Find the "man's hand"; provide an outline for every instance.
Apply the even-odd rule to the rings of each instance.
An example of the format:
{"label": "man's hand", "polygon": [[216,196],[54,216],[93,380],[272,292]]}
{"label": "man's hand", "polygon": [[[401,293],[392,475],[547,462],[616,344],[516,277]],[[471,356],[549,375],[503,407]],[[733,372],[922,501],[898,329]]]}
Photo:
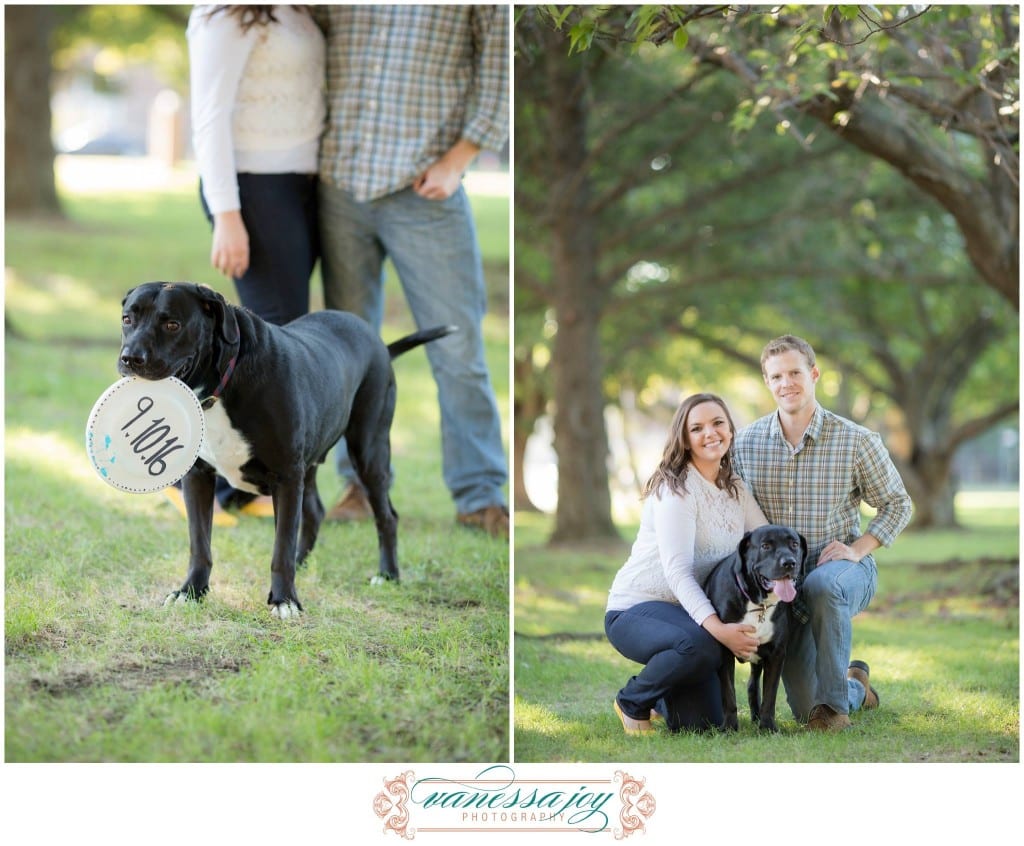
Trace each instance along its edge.
{"label": "man's hand", "polygon": [[473,143],[461,138],[449,151],[417,178],[413,184],[414,191],[422,197],[432,200],[444,200],[450,197],[457,191],[464,173],[481,149]]}
{"label": "man's hand", "polygon": [[463,172],[441,159],[430,167],[417,179],[413,186],[415,192],[426,199],[435,200],[444,200],[453,195],[459,186]]}
{"label": "man's hand", "polygon": [[851,545],[844,544],[837,540],[832,541],[823,549],[816,566],[835,560],[847,560],[857,562],[878,548],[881,544],[872,534],[865,534],[860,537]]}

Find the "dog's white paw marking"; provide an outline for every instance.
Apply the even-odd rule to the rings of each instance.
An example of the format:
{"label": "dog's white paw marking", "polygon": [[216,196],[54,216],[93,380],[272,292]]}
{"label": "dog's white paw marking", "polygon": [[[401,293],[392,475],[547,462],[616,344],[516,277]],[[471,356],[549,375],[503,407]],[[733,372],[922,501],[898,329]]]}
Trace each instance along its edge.
{"label": "dog's white paw marking", "polygon": [[163,603],[164,607],[176,606],[183,606],[197,603],[196,600],[190,598],[186,592],[180,591],[174,591],[167,596]]}
{"label": "dog's white paw marking", "polygon": [[271,615],[276,618],[283,620],[292,619],[298,619],[301,614],[301,610],[297,604],[289,600],[276,605],[272,606],[271,611]]}

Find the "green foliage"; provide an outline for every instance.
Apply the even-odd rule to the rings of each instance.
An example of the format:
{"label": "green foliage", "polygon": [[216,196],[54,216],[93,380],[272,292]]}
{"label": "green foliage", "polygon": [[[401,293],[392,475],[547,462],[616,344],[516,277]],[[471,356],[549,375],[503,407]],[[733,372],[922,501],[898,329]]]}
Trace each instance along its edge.
{"label": "green foliage", "polygon": [[[809,338],[838,378],[823,399],[842,402],[841,410],[880,428],[927,394],[936,400],[922,415],[930,437],[982,417],[1016,395],[1018,320],[996,293],[981,283],[967,256],[963,234],[951,215],[895,173],[890,165],[852,149],[791,107],[780,108],[778,98],[825,97],[864,85],[867,68],[894,84],[933,90],[909,54],[881,31],[853,46],[823,37],[819,13],[806,7],[780,7],[777,12],[718,16],[716,41],[763,74],[751,87],[735,76],[712,71],[694,51],[622,49],[569,58],[585,75],[588,156],[583,173],[555,174],[548,169],[543,62],[520,63],[516,103],[516,343],[521,349],[547,350],[558,327],[551,309],[559,288],[550,266],[551,186],[587,184],[597,266],[594,292],[608,291],[601,336],[609,403],[628,387],[644,402],[661,403],[668,383],[725,389],[744,375],[756,380],[758,355],[766,339],[789,331]],[[679,21],[707,46],[711,23],[696,17],[696,7],[674,7],[671,21],[655,6],[607,10],[600,25],[628,42],[635,27],[663,27],[647,39],[658,42]],[[930,10],[928,18],[904,24],[938,52],[944,38],[968,55],[968,46],[995,41],[995,19],[977,9],[962,33],[953,24],[956,13]],[[973,171],[985,167],[977,143],[962,137],[907,112],[921,134],[955,150]],[[951,376],[938,375],[965,327],[982,324],[974,354]],[[767,395],[741,392],[747,416],[766,411]],[[886,7],[870,18],[893,24],[896,8]],[[813,28],[790,44],[799,21]],[[855,7],[847,7],[836,17],[853,21]],[[561,8],[565,27],[577,18]],[[937,34],[925,28],[943,23]]]}
{"label": "green foliage", "polygon": [[823,22],[827,23],[833,12],[837,10],[843,18],[848,21],[856,20],[861,11],[859,5],[846,5],[828,6],[824,6],[823,18]]}
{"label": "green foliage", "polygon": [[85,55],[91,58],[89,69],[94,78],[94,85],[100,89],[116,86],[115,78],[127,65],[146,64],[156,69],[165,82],[183,93],[188,85],[188,60],[185,31],[191,7],[179,5],[127,5],[99,4],[93,5],[59,7],[58,25],[54,34],[53,67],[59,72],[68,71],[79,65]]}
{"label": "green foliage", "polygon": [[574,52],[581,52],[589,50],[598,31],[597,24],[593,18],[589,17],[584,17],[569,30],[570,48],[570,55]]}
{"label": "green foliage", "polygon": [[[190,279],[211,284],[235,302],[234,290],[208,267],[209,230],[196,197],[194,176],[183,173],[180,190],[66,193],[69,222],[6,221],[6,342],[5,747],[7,761],[504,761],[508,753],[508,545],[454,526],[454,510],[441,477],[436,391],[425,356],[408,355],[397,362],[398,406],[393,436],[402,584],[376,587],[369,583],[378,558],[372,525],[328,525],[297,582],[307,613],[294,624],[275,623],[265,607],[272,522],[244,517],[235,528],[215,529],[212,595],[199,607],[163,609],[162,598],[182,580],[187,561],[187,526],[158,494],[134,497],[107,487],[92,472],[83,450],[83,428],[94,399],[116,379],[119,304],[126,289],[144,279]],[[473,196],[492,296],[507,301],[508,203]],[[494,313],[484,324],[488,362],[503,415],[508,406],[508,316]],[[386,338],[408,331],[411,322],[393,274],[387,281]],[[341,492],[336,475],[325,465],[318,478],[322,496],[330,504]]]}

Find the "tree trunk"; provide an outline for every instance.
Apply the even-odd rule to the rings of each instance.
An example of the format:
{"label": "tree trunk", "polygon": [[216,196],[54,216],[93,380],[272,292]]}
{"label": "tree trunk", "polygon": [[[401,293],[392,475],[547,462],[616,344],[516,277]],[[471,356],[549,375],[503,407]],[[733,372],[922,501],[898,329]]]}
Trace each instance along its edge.
{"label": "tree trunk", "polygon": [[559,463],[557,515],[551,542],[580,541],[619,538],[612,520],[607,461],[610,452],[604,418],[603,365],[597,328],[607,293],[595,284],[597,247],[593,219],[586,211],[590,199],[589,180],[584,168],[586,157],[586,113],[583,63],[566,60],[560,39],[555,39],[555,46],[544,53],[548,91],[546,99],[551,176],[550,219],[552,238],[552,278],[555,282],[554,302],[557,325],[551,365],[554,376],[554,441]]}
{"label": "tree trunk", "polygon": [[515,355],[514,361],[513,444],[512,450],[513,474],[513,501],[515,510],[536,512],[540,510],[531,500],[525,485],[524,473],[525,455],[529,438],[539,417],[543,413],[545,400],[543,392],[538,386],[530,353],[526,352],[523,356]]}
{"label": "tree trunk", "polygon": [[514,423],[513,438],[513,462],[514,472],[513,495],[514,511],[539,512],[540,510],[532,501],[527,490],[523,475],[524,461],[529,437],[532,431],[522,427],[518,420]]}
{"label": "tree trunk", "polygon": [[5,6],[5,210],[8,215],[17,214],[61,215],[61,210],[55,187],[50,101],[51,63],[50,39],[54,26],[54,7],[29,5]]}
{"label": "tree trunk", "polygon": [[913,529],[958,528],[955,511],[955,484],[951,474],[952,455],[945,451],[931,452],[916,450],[909,462],[904,462],[898,467],[914,506]]}

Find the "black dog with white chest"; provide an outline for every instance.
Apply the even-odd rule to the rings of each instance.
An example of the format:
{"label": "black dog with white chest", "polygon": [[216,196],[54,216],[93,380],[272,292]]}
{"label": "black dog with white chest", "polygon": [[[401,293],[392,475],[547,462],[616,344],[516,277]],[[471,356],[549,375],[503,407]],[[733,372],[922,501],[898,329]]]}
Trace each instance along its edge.
{"label": "black dog with white chest", "polygon": [[[760,645],[751,660],[751,672],[747,690],[751,717],[761,729],[776,731],[775,714],[776,702],[792,617],[790,604],[796,597],[796,584],[801,575],[808,548],[804,537],[786,526],[766,525],[745,534],[734,552],[715,565],[702,586],[720,619],[727,623],[741,622],[754,626]],[[735,663],[733,653],[723,646],[723,658],[719,674],[726,730],[738,730],[737,706],[734,683]]]}
{"label": "black dog with white chest", "polygon": [[390,500],[390,430],[397,396],[391,360],[405,351],[455,331],[449,326],[420,331],[386,346],[368,324],[353,314],[335,311],[314,312],[281,327],[269,324],[247,310],[231,305],[211,287],[189,283],[149,282],[130,290],[122,303],[122,343],[118,372],[154,381],[174,376],[186,383],[203,403],[206,433],[198,460],[182,481],[190,534],[190,562],[186,581],[166,601],[196,601],[208,592],[212,560],[210,544],[216,472],[240,490],[273,496],[275,531],[268,602],[274,615],[285,619],[303,610],[295,589],[295,570],[313,548],[325,512],[316,487],[316,470],[342,435],[373,510],[379,541],[379,579],[398,580],[397,515]]}

